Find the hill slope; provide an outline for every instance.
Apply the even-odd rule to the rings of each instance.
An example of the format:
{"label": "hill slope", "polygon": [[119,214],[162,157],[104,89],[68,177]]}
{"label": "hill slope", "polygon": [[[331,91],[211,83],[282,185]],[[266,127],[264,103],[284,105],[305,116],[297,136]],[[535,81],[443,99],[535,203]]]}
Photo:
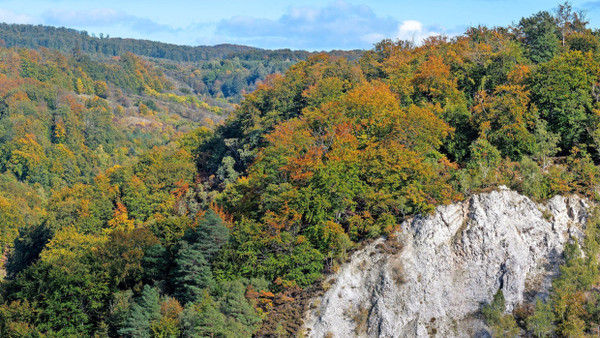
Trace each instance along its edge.
{"label": "hill slope", "polygon": [[[244,94],[252,91],[270,74],[285,72],[290,66],[318,53],[303,51],[293,51],[288,49],[268,50],[245,46],[226,44],[211,46],[184,46],[144,40],[88,36],[87,32],[72,29],[38,25],[39,26],[0,23],[0,46],[36,49],[45,48],[56,50],[69,54],[79,51],[97,58],[119,56],[129,53],[154,59],[163,69],[181,83],[185,84],[184,89],[212,98],[223,97],[233,102],[239,102]],[[355,50],[351,51],[330,51],[329,54],[355,60],[362,55],[363,51]]]}

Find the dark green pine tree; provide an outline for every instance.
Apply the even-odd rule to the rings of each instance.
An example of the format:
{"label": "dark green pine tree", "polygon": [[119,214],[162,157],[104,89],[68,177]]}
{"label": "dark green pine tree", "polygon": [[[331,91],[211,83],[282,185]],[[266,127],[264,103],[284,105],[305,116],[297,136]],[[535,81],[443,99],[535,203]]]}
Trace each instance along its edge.
{"label": "dark green pine tree", "polygon": [[216,253],[220,250],[221,246],[225,244],[229,239],[229,229],[224,224],[221,218],[213,211],[209,210],[199,222],[197,226],[194,230],[188,232],[184,238],[188,243],[196,245],[196,248],[202,252],[207,261],[211,262]]}
{"label": "dark green pine tree", "polygon": [[145,285],[141,296],[131,308],[131,310],[127,320],[123,328],[119,330],[119,333],[125,337],[133,337],[140,338],[151,337],[150,327],[152,322],[160,317],[160,296],[158,291],[156,288]]}
{"label": "dark green pine tree", "polygon": [[182,240],[175,260],[175,269],[173,275],[174,294],[177,299],[183,303],[194,302],[203,294],[203,290],[207,288],[214,288],[215,284],[210,266],[204,255],[204,251],[201,245],[197,243],[191,244]]}
{"label": "dark green pine tree", "polygon": [[169,260],[169,255],[166,249],[161,244],[157,244],[150,247],[144,252],[144,256],[142,260],[142,265],[144,273],[143,279],[144,283],[152,284],[164,280],[168,278]]}
{"label": "dark green pine tree", "polygon": [[209,210],[199,222],[195,229],[188,231],[180,243],[174,259],[175,267],[173,274],[173,280],[174,296],[183,303],[192,302],[197,300],[202,294],[204,289],[208,288],[213,289],[215,284],[211,270],[211,263],[214,257],[220,249],[229,239],[229,230],[224,224],[220,217],[213,211]]}

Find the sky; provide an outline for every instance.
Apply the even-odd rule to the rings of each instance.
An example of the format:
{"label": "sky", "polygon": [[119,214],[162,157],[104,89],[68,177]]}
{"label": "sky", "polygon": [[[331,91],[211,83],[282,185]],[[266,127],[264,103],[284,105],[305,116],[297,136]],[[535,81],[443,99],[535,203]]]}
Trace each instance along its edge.
{"label": "sky", "polygon": [[[210,0],[144,0],[0,0],[0,22],[49,25],[84,30],[91,34],[115,37],[145,39],[192,46],[231,43],[271,49],[282,48],[314,50],[353,49],[368,49],[383,38],[410,40],[418,43],[429,36],[443,34],[449,36],[461,35],[467,27],[480,25],[491,26],[505,26],[518,23],[519,19],[544,10],[553,11],[560,1],[534,0],[379,0],[372,1],[350,0],[317,1],[259,0]],[[600,28],[600,0],[572,0],[574,9],[585,11],[591,28]]]}

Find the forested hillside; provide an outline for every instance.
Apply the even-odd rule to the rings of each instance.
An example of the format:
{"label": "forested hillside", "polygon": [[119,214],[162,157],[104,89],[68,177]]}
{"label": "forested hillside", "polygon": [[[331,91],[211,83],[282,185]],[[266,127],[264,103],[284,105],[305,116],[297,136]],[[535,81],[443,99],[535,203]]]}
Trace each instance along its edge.
{"label": "forested hillside", "polygon": [[[258,48],[240,45],[224,44],[212,46],[199,46],[195,47],[170,44],[145,40],[114,38],[101,34],[98,38],[94,35],[90,36],[87,31],[80,31],[68,28],[37,25],[10,24],[0,23],[0,36],[5,47],[22,47],[36,49],[42,47],[68,52],[74,49],[78,49],[87,53],[109,56],[117,56],[129,52],[142,56],[165,59],[183,62],[196,62],[227,58],[239,58],[245,60],[263,60],[270,59],[294,61],[303,60],[316,53],[300,50],[293,51],[288,49],[274,50],[266,50]],[[363,53],[359,50],[348,51],[339,50],[329,52],[337,56],[343,56],[350,59],[356,59]]]}
{"label": "forested hillside", "polygon": [[[457,38],[431,37],[418,46],[406,41],[383,40],[355,61],[323,52],[291,66],[284,74],[262,75],[226,121],[218,122],[223,110],[201,101],[202,88],[230,62],[235,70],[241,58],[210,60],[202,66],[163,61],[151,62],[130,53],[100,61],[82,52],[63,54],[45,49],[0,48],[0,238],[6,275],[0,286],[0,336],[228,337],[297,335],[309,294],[322,292],[322,275],[336,270],[352,250],[374,237],[393,236],[402,220],[503,184],[541,201],[557,194],[579,193],[593,200],[599,199],[600,161],[600,39],[567,2],[555,13],[541,12],[520,20],[516,27],[473,27]],[[598,298],[591,288],[600,282],[596,260],[598,233],[592,225],[586,245],[568,247],[566,264],[549,299],[514,316],[503,317],[492,303],[487,316],[498,335],[519,325],[536,336],[592,333],[599,321]],[[204,71],[214,63],[215,75]]]}
{"label": "forested hillside", "polygon": [[[170,73],[186,85],[183,89],[211,97],[222,97],[236,103],[240,101],[243,94],[251,92],[269,74],[285,72],[290,66],[318,53],[305,51],[293,51],[288,49],[268,50],[244,46],[227,44],[212,46],[183,46],[144,40],[113,38],[101,34],[100,37],[90,36],[87,32],[64,28],[0,23],[0,46],[32,48],[32,49],[47,48],[68,53],[83,52],[96,57],[107,57],[118,56],[129,53],[161,60],[160,64]],[[362,56],[362,50],[344,51],[329,51],[328,54],[355,60]]]}

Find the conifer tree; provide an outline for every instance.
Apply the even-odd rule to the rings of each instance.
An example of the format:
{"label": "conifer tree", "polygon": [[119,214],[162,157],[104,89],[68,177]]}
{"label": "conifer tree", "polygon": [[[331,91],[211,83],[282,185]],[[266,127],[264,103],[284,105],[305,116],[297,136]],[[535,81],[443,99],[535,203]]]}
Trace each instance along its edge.
{"label": "conifer tree", "polygon": [[204,255],[201,245],[197,244],[192,244],[182,241],[175,260],[176,267],[173,276],[173,283],[175,287],[175,297],[183,303],[196,301],[202,295],[204,288],[213,288],[215,284],[209,264]]}
{"label": "conifer tree", "polygon": [[157,289],[149,286],[145,285],[140,299],[131,307],[131,311],[127,320],[123,328],[118,333],[126,337],[141,337],[139,338],[151,337],[151,333],[150,330],[152,322],[156,320],[160,317],[160,297]]}

